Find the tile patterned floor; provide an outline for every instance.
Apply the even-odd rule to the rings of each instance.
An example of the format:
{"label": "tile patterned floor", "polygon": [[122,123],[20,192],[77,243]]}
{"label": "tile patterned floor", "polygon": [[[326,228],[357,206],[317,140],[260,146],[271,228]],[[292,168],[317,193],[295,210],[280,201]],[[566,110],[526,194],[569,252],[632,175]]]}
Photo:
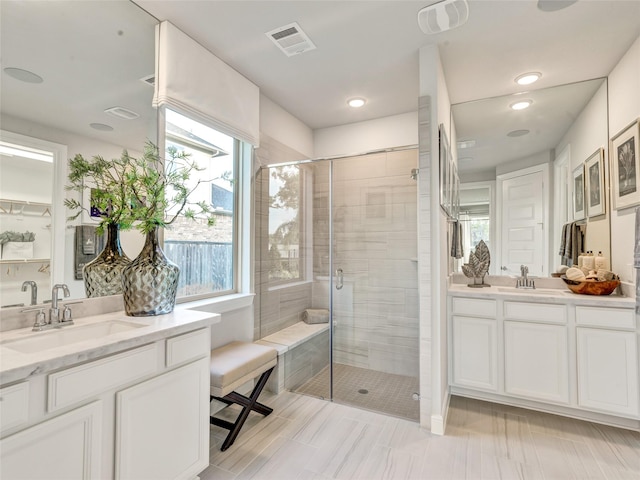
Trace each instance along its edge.
{"label": "tile patterned floor", "polygon": [[[261,401],[273,407],[275,411],[267,418],[252,413],[234,445],[224,453],[219,448],[227,432],[215,426],[211,427],[210,466],[200,474],[201,480],[228,480],[261,479],[267,480],[388,479],[431,480],[538,479],[545,480],[622,479],[637,480],[640,476],[640,433],[532,411],[452,396],[446,436],[434,436],[419,427],[417,423],[285,391],[277,396],[266,393],[261,396]],[[225,414],[236,413],[231,406]]]}
{"label": "tile patterned floor", "polygon": [[[413,399],[413,394],[419,392],[418,378],[386,373],[340,364],[334,364],[334,401],[352,406],[412,420],[419,421],[419,401]],[[327,367],[317,375],[297,389],[296,392],[321,398],[329,397],[329,368]]]}

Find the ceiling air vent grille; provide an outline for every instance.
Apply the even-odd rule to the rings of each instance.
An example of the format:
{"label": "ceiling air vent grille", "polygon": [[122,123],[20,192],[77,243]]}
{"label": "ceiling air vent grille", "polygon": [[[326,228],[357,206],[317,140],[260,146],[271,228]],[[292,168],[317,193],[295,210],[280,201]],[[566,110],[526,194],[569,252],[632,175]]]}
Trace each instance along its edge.
{"label": "ceiling air vent grille", "polygon": [[151,86],[155,86],[155,74],[152,74],[139,79],[146,84]]}
{"label": "ceiling air vent grille", "polygon": [[315,49],[316,47],[310,39],[297,23],[292,23],[266,33],[267,36],[289,57],[311,50]]}

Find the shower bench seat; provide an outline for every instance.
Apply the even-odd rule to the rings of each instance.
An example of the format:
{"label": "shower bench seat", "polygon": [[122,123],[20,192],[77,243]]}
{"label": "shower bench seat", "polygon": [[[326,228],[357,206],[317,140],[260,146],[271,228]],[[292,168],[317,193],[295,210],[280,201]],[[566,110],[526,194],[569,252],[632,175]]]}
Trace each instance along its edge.
{"label": "shower bench seat", "polygon": [[279,393],[285,390],[293,390],[306,382],[328,365],[329,339],[329,324],[309,324],[301,321],[254,342],[258,344],[269,346],[276,349],[278,353],[278,362],[265,388],[274,393]]}

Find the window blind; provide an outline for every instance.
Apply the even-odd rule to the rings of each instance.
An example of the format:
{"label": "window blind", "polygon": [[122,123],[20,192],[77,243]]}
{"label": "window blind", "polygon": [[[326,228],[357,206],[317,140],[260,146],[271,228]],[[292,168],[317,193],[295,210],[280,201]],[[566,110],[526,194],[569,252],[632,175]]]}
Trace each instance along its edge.
{"label": "window blind", "polygon": [[259,146],[259,88],[243,76],[168,21],[164,21],[156,26],[156,74],[153,107],[165,106],[176,110],[218,130],[255,146]]}

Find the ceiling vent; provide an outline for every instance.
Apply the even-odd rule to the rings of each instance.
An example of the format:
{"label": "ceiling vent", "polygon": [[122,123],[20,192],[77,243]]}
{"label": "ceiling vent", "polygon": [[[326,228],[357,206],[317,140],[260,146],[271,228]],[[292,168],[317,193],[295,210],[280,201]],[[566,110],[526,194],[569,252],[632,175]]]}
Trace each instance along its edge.
{"label": "ceiling vent", "polygon": [[138,118],[139,114],[123,107],[113,107],[105,110],[104,112],[111,115],[128,120],[132,120]]}
{"label": "ceiling vent", "polygon": [[444,0],[421,9],[418,13],[418,23],[421,30],[427,34],[437,34],[460,26],[468,20],[469,8],[466,0]]}
{"label": "ceiling vent", "polygon": [[304,33],[298,24],[294,22],[290,24],[271,31],[265,34],[289,57],[311,50],[315,49],[316,47],[305,32]]}
{"label": "ceiling vent", "polygon": [[146,84],[151,86],[155,86],[155,74],[152,74],[139,79]]}

